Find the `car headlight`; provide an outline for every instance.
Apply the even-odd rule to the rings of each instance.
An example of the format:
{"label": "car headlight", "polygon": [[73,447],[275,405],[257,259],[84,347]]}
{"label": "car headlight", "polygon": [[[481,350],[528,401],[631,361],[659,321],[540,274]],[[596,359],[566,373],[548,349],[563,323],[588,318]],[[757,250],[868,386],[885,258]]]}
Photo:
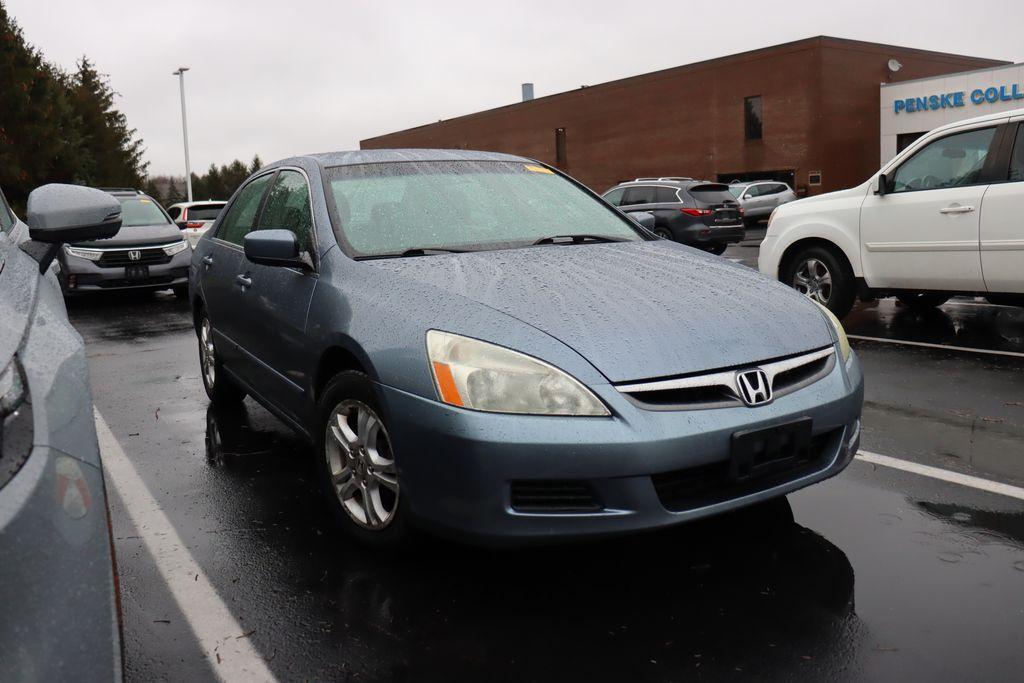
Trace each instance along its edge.
{"label": "car headlight", "polygon": [[580,416],[609,416],[610,412],[602,402],[580,382],[566,373],[538,359],[492,344],[450,333],[432,330],[427,332],[427,349],[435,384],[441,400],[448,404],[482,411],[524,414]]}
{"label": "car headlight", "polygon": [[839,319],[826,307],[815,300],[811,299],[824,313],[835,329],[839,342],[841,354],[844,362],[849,360],[851,353],[851,348],[845,331]]}
{"label": "car headlight", "polygon": [[98,261],[102,256],[102,252],[98,250],[92,249],[78,248],[69,246],[65,246],[65,250],[68,255],[92,261]]}
{"label": "car headlight", "polygon": [[181,241],[164,247],[163,248],[164,253],[168,256],[172,256],[183,251],[188,247],[188,243],[184,240]]}

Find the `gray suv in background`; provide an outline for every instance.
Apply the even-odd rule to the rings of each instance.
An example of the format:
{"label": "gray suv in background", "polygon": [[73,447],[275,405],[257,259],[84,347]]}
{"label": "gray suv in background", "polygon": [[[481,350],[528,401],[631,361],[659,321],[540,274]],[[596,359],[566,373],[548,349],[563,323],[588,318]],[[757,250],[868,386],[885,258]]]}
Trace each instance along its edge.
{"label": "gray suv in background", "polygon": [[65,293],[125,289],[171,289],[180,297],[187,297],[188,271],[192,250],[179,228],[154,199],[134,189],[111,189],[104,190],[120,202],[123,215],[122,229],[114,238],[97,241],[83,241],[67,244],[58,253],[61,287]]}
{"label": "gray suv in background", "polygon": [[741,242],[745,235],[742,209],[727,185],[686,178],[643,178],[619,184],[602,195],[605,201],[627,213],[648,212],[654,215],[655,222],[651,230],[660,237],[672,240],[717,254],[722,254],[729,243]]}
{"label": "gray suv in background", "polygon": [[729,185],[729,191],[744,209],[744,216],[748,224],[753,224],[763,220],[767,220],[775,208],[783,204],[796,200],[798,197],[788,184],[776,181],[751,181],[746,182],[735,182]]}

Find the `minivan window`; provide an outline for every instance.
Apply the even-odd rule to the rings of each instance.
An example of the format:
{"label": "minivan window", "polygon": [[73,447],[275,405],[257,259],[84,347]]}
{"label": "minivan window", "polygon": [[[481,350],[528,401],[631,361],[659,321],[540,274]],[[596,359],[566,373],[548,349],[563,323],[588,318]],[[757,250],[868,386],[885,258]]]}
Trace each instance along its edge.
{"label": "minivan window", "polygon": [[579,234],[638,241],[644,239],[632,223],[561,176],[541,166],[520,162],[490,161],[441,161],[433,162],[400,162],[330,167],[326,171],[338,226],[354,257],[397,255],[411,249],[483,250],[527,246],[544,237]]}
{"label": "minivan window", "polygon": [[267,197],[264,208],[259,219],[259,229],[283,229],[290,230],[296,234],[302,251],[312,252],[311,234],[312,228],[309,189],[303,175],[297,171],[283,170],[279,174]]}
{"label": "minivan window", "polygon": [[222,221],[216,235],[217,238],[236,244],[241,245],[245,236],[253,226],[263,193],[273,174],[269,173],[255,179],[242,189]]}
{"label": "minivan window", "polygon": [[169,223],[169,219],[156,202],[148,197],[118,197],[122,210],[122,228],[157,225]]}
{"label": "minivan window", "polygon": [[995,132],[995,127],[971,130],[947,136],[929,143],[915,153],[896,170],[892,179],[892,192],[901,192],[936,189],[978,184]]}

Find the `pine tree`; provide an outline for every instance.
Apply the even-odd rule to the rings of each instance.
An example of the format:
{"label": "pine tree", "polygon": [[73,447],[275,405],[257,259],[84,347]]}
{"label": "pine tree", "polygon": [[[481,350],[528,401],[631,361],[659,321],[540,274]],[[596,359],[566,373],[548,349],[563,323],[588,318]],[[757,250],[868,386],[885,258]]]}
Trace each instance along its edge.
{"label": "pine tree", "polygon": [[173,178],[169,182],[164,202],[165,206],[170,206],[176,203],[183,202],[186,198],[182,194]]}
{"label": "pine tree", "polygon": [[262,161],[257,153],[255,154],[248,168],[248,172],[250,175],[261,169],[263,165]]}
{"label": "pine tree", "polygon": [[164,205],[169,205],[162,196],[158,187],[154,179],[148,177],[143,187],[143,191],[148,195]]}
{"label": "pine tree", "polygon": [[88,58],[84,56],[78,64],[78,70],[72,79],[70,95],[75,108],[80,117],[80,129],[85,156],[85,160],[81,168],[81,180],[86,184],[138,187],[142,182],[148,164],[142,160],[144,150],[142,141],[136,137],[137,131],[128,127],[125,115],[114,108],[114,92],[109,86],[106,76],[98,73]]}

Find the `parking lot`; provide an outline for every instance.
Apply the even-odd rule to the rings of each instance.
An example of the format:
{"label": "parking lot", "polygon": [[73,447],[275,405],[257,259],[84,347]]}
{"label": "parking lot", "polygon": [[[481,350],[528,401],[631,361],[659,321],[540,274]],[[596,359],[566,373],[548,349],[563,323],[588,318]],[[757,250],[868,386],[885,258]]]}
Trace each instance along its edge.
{"label": "parking lot", "polygon": [[[87,344],[98,431],[106,472],[121,591],[126,674],[130,679],[266,678],[363,680],[552,679],[680,680],[685,678],[1010,679],[1018,674],[1024,641],[1024,310],[959,299],[922,316],[889,300],[863,303],[844,321],[867,375],[861,455],[842,475],[762,508],[648,536],[579,546],[493,551],[429,541],[401,556],[370,552],[339,536],[315,495],[308,448],[249,398],[241,411],[215,412],[203,393],[188,304],[162,293],[71,299],[68,312]],[[756,258],[756,231],[724,256],[749,264]]]}

